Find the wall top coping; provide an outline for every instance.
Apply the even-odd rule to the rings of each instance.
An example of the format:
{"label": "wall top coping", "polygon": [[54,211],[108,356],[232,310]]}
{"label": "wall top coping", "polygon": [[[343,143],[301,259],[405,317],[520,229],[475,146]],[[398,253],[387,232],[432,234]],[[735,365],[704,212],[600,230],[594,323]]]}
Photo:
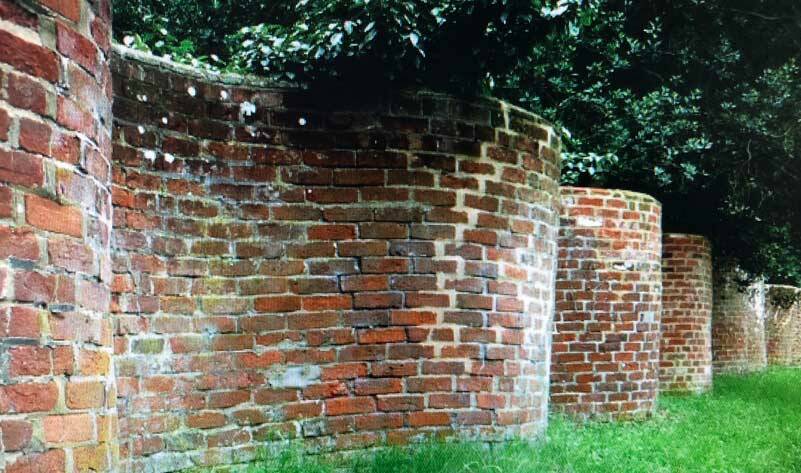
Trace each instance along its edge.
{"label": "wall top coping", "polygon": [[661,202],[651,195],[634,191],[619,189],[613,189],[590,187],[562,186],[560,190],[563,197],[580,196],[606,197],[648,202],[657,205],[661,208]]}
{"label": "wall top coping", "polygon": [[[308,90],[308,87],[295,83],[272,80],[261,76],[249,74],[223,73],[206,70],[201,68],[179,63],[148,53],[136,50],[115,42],[112,46],[112,60],[118,59],[154,67],[186,77],[217,84],[275,91],[280,90]],[[525,119],[548,128],[552,136],[561,139],[563,133],[541,116],[526,109],[503,100],[488,96],[481,96],[468,99],[449,94],[423,89],[415,90],[410,89],[401,91],[401,94],[414,94],[439,98],[482,102],[487,105],[498,108],[507,113],[511,112],[521,116]]]}
{"label": "wall top coping", "polygon": [[678,239],[683,238],[697,240],[702,240],[704,243],[709,244],[709,240],[706,236],[698,234],[687,233],[677,232],[663,232],[663,239],[669,238],[673,238]]}
{"label": "wall top coping", "polygon": [[785,290],[797,292],[801,292],[801,288],[793,286],[788,285],[776,284],[766,284],[765,286],[767,290]]}

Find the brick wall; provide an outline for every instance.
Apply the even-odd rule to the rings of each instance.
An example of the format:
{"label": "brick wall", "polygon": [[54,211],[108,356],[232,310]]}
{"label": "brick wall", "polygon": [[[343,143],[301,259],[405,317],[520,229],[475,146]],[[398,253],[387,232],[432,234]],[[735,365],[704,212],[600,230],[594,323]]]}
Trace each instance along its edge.
{"label": "brick wall", "polygon": [[766,317],[765,321],[767,360],[770,365],[789,366],[801,366],[801,289],[789,286],[768,285],[766,291]]}
{"label": "brick wall", "polygon": [[711,246],[708,240],[700,235],[663,234],[663,252],[662,263],[663,285],[659,378],[661,391],[702,393],[710,389],[712,385],[712,363],[711,330],[713,289],[712,284],[712,265]]}
{"label": "brick wall", "polygon": [[765,333],[765,284],[756,283],[744,288],[737,270],[723,264],[715,268],[712,333],[713,371],[717,373],[758,371],[765,368],[767,363]]}
{"label": "brick wall", "polygon": [[536,435],[546,427],[547,381],[556,250],[559,139],[539,118],[494,100],[463,101],[433,93],[398,95],[381,104],[328,108],[331,99],[304,92],[218,82],[130,53],[114,60],[114,266],[113,303],[122,451],[127,466],[165,471],[198,464],[226,464],[251,460],[260,444],[279,435],[305,438],[308,447],[323,451],[411,441],[420,434],[457,435],[487,440]]}
{"label": "brick wall", "polygon": [[553,410],[584,417],[626,418],[649,415],[653,411],[658,390],[659,336],[661,293],[661,205],[650,196],[625,191],[564,187],[561,191],[561,215],[554,332],[553,336],[550,397]]}
{"label": "brick wall", "polygon": [[0,0],[0,472],[115,471],[117,427],[114,380],[111,367],[112,333],[108,308],[112,275],[109,240],[111,221],[110,170],[110,82],[108,65],[110,8],[106,1],[50,0],[19,2]]}

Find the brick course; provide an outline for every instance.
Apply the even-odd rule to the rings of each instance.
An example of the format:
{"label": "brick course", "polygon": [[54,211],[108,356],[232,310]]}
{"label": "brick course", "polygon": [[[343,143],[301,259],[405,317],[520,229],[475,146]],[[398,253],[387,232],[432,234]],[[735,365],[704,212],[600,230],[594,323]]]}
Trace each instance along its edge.
{"label": "brick course", "polygon": [[661,306],[661,205],[650,196],[624,191],[585,188],[563,187],[561,191],[561,220],[556,298],[556,308],[552,352],[550,397],[552,410],[580,417],[626,418],[647,416],[653,412],[658,391],[659,333]]}
{"label": "brick course", "polygon": [[113,299],[122,450],[125,467],[164,471],[188,466],[236,463],[252,459],[260,444],[280,435],[305,438],[308,448],[326,451],[408,442],[422,435],[460,436],[491,441],[542,433],[547,419],[547,383],[558,217],[559,140],[550,127],[531,114],[493,100],[465,101],[437,94],[402,94],[356,109],[304,91],[212,81],[191,72],[128,52],[114,59],[114,266]]}
{"label": "brick course", "polygon": [[111,152],[111,85],[107,42],[99,40],[110,28],[110,4],[106,1],[69,0],[18,2],[4,0],[0,2],[0,163],[0,471],[15,472],[118,471],[116,388],[110,361],[112,356],[112,326],[109,310],[111,276],[110,233],[112,219],[110,170]]}
{"label": "brick course", "polygon": [[801,366],[801,289],[789,286],[768,285],[766,291],[766,344],[768,364],[782,366]]}
{"label": "brick course", "polygon": [[712,333],[713,369],[714,373],[741,373],[762,370],[767,366],[765,331],[765,285],[759,281],[743,288],[741,282],[742,278],[738,271],[723,263],[715,269]]}
{"label": "brick course", "polygon": [[663,235],[663,254],[662,261],[663,285],[660,356],[660,390],[664,392],[682,392],[703,393],[712,387],[712,361],[711,328],[713,293],[711,244],[703,236],[667,233]]}

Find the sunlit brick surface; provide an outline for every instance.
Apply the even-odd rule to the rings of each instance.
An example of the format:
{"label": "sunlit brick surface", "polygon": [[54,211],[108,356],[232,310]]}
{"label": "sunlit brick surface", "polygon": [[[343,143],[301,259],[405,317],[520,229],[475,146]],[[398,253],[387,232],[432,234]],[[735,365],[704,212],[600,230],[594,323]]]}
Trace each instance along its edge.
{"label": "sunlit brick surface", "polygon": [[625,418],[646,416],[653,412],[658,389],[659,337],[661,297],[661,205],[650,196],[625,191],[565,187],[560,191],[562,204],[554,331],[552,353],[550,400],[552,410],[580,417]]}
{"label": "sunlit brick surface", "polygon": [[34,472],[115,471],[118,455],[114,379],[112,369],[112,331],[109,313],[111,266],[109,241],[112,215],[110,187],[111,126],[110,77],[108,66],[110,7],[107,1],[47,0],[22,2],[0,1],[0,221],[0,471],[11,473]]}

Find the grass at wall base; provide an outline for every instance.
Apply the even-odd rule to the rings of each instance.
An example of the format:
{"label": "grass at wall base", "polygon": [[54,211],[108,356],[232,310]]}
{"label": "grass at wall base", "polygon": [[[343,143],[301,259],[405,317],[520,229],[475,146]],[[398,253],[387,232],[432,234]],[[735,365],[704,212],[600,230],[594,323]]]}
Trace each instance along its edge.
{"label": "grass at wall base", "polygon": [[537,445],[517,444],[506,445],[490,451],[482,447],[469,444],[428,444],[411,450],[385,449],[352,457],[332,463],[302,454],[299,449],[289,449],[261,464],[250,466],[248,473],[521,473],[621,473],[731,472],[736,473],[801,472],[801,369],[773,369],[759,374],[716,377],[714,392],[706,395],[685,397],[661,396],[659,413],[648,422],[575,424],[560,418],[552,419],[545,443]]}

